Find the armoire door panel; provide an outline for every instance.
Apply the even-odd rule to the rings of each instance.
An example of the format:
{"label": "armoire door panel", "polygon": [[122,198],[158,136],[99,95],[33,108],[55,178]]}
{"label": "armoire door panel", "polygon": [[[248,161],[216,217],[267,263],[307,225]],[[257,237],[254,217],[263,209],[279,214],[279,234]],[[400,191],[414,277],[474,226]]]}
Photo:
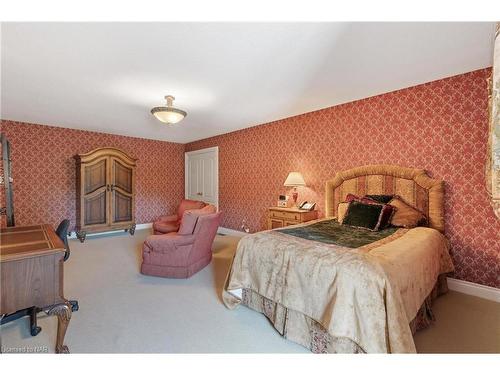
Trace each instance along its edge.
{"label": "armoire door panel", "polygon": [[133,220],[133,198],[132,194],[133,186],[133,169],[116,159],[112,158],[111,179],[111,224],[114,224],[122,222],[129,222]]}
{"label": "armoire door panel", "polygon": [[117,190],[113,190],[113,222],[127,222],[132,220],[132,197],[127,195],[123,194]]}
{"label": "armoire door panel", "polygon": [[89,196],[83,198],[84,202],[84,225],[90,225],[107,224],[107,192],[108,191],[104,190],[97,194],[93,194]]}
{"label": "armoire door panel", "polygon": [[112,161],[113,165],[112,185],[120,188],[129,194],[132,193],[132,181],[133,169],[124,165],[114,158]]}
{"label": "armoire door panel", "polygon": [[107,159],[103,159],[94,163],[84,166],[84,194],[88,194],[93,192],[100,188],[105,187],[107,183]]}

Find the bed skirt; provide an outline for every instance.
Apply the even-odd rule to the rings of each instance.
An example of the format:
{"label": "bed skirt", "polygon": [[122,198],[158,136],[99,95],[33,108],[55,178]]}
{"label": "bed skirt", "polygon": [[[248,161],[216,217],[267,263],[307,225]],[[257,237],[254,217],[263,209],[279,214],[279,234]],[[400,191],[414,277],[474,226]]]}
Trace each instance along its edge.
{"label": "bed skirt", "polygon": [[[331,336],[319,323],[307,316],[299,312],[287,308],[262,296],[255,292],[249,289],[243,289],[242,296],[242,304],[265,315],[277,330],[284,338],[297,343],[309,349],[314,353],[366,353],[361,347],[349,338]],[[413,334],[417,331],[428,327],[436,320],[432,311],[432,304],[435,299],[448,291],[446,273],[439,276],[433,289],[423,303],[416,316],[410,323],[410,328]]]}

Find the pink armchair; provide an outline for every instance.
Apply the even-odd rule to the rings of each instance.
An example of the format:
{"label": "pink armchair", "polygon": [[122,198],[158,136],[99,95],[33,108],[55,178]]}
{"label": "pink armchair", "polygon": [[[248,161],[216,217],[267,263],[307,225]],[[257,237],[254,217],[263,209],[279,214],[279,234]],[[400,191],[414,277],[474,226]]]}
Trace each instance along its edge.
{"label": "pink armchair", "polygon": [[[143,261],[141,267],[141,274],[171,278],[187,278],[199,271],[209,264],[212,258],[212,251],[211,247],[221,220],[221,212],[215,213],[215,206],[208,206],[200,210],[189,210],[184,213],[182,222],[179,232],[173,232],[162,235],[149,235],[143,245]],[[211,214],[209,208],[214,208]]]}
{"label": "pink armchair", "polygon": [[177,214],[173,215],[167,215],[161,216],[153,222],[153,230],[154,234],[164,234],[172,232],[177,232],[180,226],[183,214],[186,210],[196,209],[200,209],[206,206],[205,202],[192,200],[183,199],[180,204],[178,208]]}

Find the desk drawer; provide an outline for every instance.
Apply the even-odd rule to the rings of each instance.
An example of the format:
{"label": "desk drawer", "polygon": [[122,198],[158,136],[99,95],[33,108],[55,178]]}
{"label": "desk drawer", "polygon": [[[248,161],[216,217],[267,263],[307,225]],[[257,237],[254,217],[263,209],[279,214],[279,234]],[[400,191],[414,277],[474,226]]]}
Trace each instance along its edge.
{"label": "desk drawer", "polygon": [[35,306],[42,308],[63,301],[62,296],[63,264],[62,260],[63,252],[13,261],[1,262],[1,314],[9,314],[19,310]]}

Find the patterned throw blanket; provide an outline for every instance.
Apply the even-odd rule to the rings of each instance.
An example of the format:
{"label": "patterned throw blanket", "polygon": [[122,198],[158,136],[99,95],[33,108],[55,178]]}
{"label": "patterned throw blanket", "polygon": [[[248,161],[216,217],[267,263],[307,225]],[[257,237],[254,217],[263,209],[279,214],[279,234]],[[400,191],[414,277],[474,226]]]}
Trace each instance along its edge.
{"label": "patterned throw blanket", "polygon": [[279,232],[309,240],[351,248],[356,248],[367,245],[385,238],[395,233],[399,229],[393,227],[378,231],[372,231],[368,229],[348,226],[340,224],[336,219],[320,221],[309,225],[276,230]]}
{"label": "patterned throw blanket", "polygon": [[[346,247],[347,240],[340,234],[326,234],[320,228],[335,227],[332,222],[324,221],[280,230],[265,231],[245,236],[240,240],[223,293],[223,299],[226,306],[231,309],[237,307],[248,294],[263,297],[263,301],[271,301],[282,308],[273,311],[280,314],[273,318],[283,321],[283,335],[304,345],[311,335],[311,330],[302,324],[303,318],[316,323],[333,338],[349,340],[359,351],[371,353],[387,353],[416,352],[409,323],[415,317],[423,302],[433,289],[439,274],[453,270],[445,237],[436,230],[427,228],[404,229],[386,233],[385,237],[360,247],[353,248],[353,241]],[[312,236],[324,239],[329,237],[329,241],[343,241],[344,245],[305,239]],[[300,229],[313,226],[313,230]],[[268,309],[264,305],[260,310]],[[294,332],[294,337],[287,333]]]}

